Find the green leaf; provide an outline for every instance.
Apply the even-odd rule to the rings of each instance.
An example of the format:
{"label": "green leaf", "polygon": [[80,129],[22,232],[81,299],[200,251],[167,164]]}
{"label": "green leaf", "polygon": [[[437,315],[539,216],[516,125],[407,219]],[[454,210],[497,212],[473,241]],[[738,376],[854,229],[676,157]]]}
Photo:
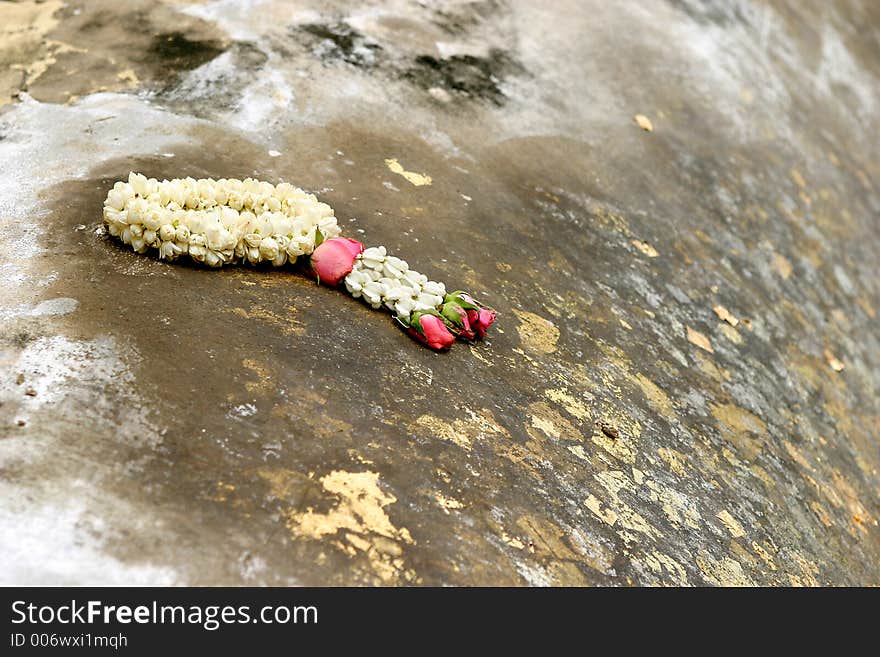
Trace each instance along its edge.
{"label": "green leaf", "polygon": [[316,228],[315,235],[315,248],[316,248],[324,241],[324,237],[322,233],[319,228]]}

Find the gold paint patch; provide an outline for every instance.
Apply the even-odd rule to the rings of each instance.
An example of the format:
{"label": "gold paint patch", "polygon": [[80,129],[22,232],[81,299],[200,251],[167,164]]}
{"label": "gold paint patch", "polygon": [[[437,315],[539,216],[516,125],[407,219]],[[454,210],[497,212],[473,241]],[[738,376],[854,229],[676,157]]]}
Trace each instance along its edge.
{"label": "gold paint patch", "polygon": [[534,438],[540,440],[541,436],[536,436],[530,429],[537,429],[549,438],[573,441],[583,441],[583,436],[580,431],[554,409],[544,402],[535,402],[529,406],[530,418],[530,426],[526,427],[528,433]]}
{"label": "gold paint patch", "polygon": [[624,471],[607,471],[596,474],[595,478],[606,490],[609,494],[616,511],[617,517],[622,528],[630,530],[653,537],[660,537],[659,532],[642,516],[622,500],[619,494],[621,490],[634,490],[634,485]]}
{"label": "gold paint patch", "polygon": [[435,436],[447,441],[451,442],[463,448],[467,449],[471,449],[471,442],[469,437],[458,431],[450,424],[434,416],[426,414],[421,416],[416,420],[415,424],[432,432]]}
{"label": "gold paint patch", "polygon": [[641,373],[638,373],[632,378],[642,391],[651,406],[661,413],[665,418],[670,419],[674,418],[675,414],[671,400],[662,389]]}
{"label": "gold paint patch", "polygon": [[454,510],[463,508],[464,507],[463,503],[455,499],[446,496],[441,493],[437,492],[434,497],[444,511],[444,512],[448,514],[450,509]]}
{"label": "gold paint patch", "polygon": [[524,347],[532,351],[544,354],[549,354],[556,351],[556,345],[560,335],[559,329],[553,323],[541,316],[527,311],[513,310],[521,322],[517,328],[520,339]]}
{"label": "gold paint patch", "polygon": [[719,328],[724,335],[728,339],[732,342],[737,345],[742,344],[743,340],[742,336],[740,334],[736,329],[729,325],[724,323],[720,323]]}
{"label": "gold paint patch", "polygon": [[767,426],[760,418],[752,413],[733,404],[710,404],[710,409],[712,414],[718,422],[719,428],[723,436],[731,442],[737,449],[740,455],[748,459],[752,459],[760,452],[763,441],[767,435]]}
{"label": "gold paint patch", "polygon": [[385,164],[392,172],[402,176],[402,177],[415,186],[423,186],[432,184],[432,178],[426,174],[422,174],[405,170],[396,158],[385,159]]}
{"label": "gold paint patch", "polygon": [[[651,492],[650,496],[651,500],[659,503],[668,520],[678,527],[683,521],[689,528],[700,529],[702,518],[696,507],[682,494],[671,488],[665,487],[649,479],[646,484]],[[639,483],[638,479],[634,480]]]}
{"label": "gold paint patch", "polygon": [[800,585],[811,587],[819,587],[820,583],[815,576],[819,574],[819,569],[815,562],[807,560],[803,555],[795,551],[790,552],[792,558],[798,565],[802,572],[802,576],[799,578],[790,575],[790,577],[795,577],[800,583]]}
{"label": "gold paint patch", "polygon": [[380,474],[373,472],[348,472],[337,470],[319,479],[326,492],[338,497],[339,504],[327,513],[317,513],[311,508],[302,514],[294,514],[293,518],[296,522],[299,532],[317,538],[346,529],[362,534],[375,533],[408,543],[413,542],[406,528],[396,529],[383,508],[397,501],[396,497],[381,490],[378,484]]}
{"label": "gold paint patch", "polygon": [[478,412],[465,407],[463,411],[465,417],[459,418],[450,423],[429,414],[422,415],[415,421],[414,425],[429,430],[437,437],[455,444],[465,449],[469,450],[475,440],[501,436],[509,436],[507,430],[496,422],[491,412],[484,408]]}
{"label": "gold paint patch", "polygon": [[672,472],[679,476],[684,476],[685,474],[687,462],[687,457],[682,453],[674,449],[662,447],[657,449],[657,453],[667,464]]}
{"label": "gold paint patch", "polygon": [[602,504],[600,500],[593,495],[591,493],[588,498],[584,501],[584,505],[598,518],[610,526],[612,526],[616,523],[618,516],[612,509],[602,509]]}
{"label": "gold paint patch", "polygon": [[772,571],[776,571],[777,567],[770,553],[762,546],[756,542],[752,541],[752,547],[753,551],[761,558]]}
{"label": "gold paint patch", "polygon": [[[301,388],[297,393],[297,402],[286,402],[278,404],[271,409],[272,417],[283,418],[292,423],[300,424],[304,422],[312,435],[324,439],[337,439],[340,434],[349,435],[352,429],[350,424],[321,408],[327,403],[326,399],[316,392]],[[303,410],[307,404],[311,411],[304,414]]]}
{"label": "gold paint patch", "polygon": [[669,556],[656,550],[649,554],[646,554],[644,558],[646,563],[652,571],[659,575],[666,573],[672,578],[672,585],[677,586],[688,586],[688,580],[685,569],[676,561]]}
{"label": "gold paint patch", "polygon": [[729,531],[732,537],[737,538],[745,536],[745,532],[741,524],[726,510],[723,510],[715,515]]}
{"label": "gold paint patch", "polygon": [[788,279],[791,275],[793,271],[793,267],[790,261],[784,256],[778,253],[773,253],[771,264],[778,274],[784,279]]}
{"label": "gold paint patch", "polygon": [[287,526],[293,535],[317,539],[331,535],[340,535],[340,540],[336,545],[352,557],[362,552],[368,556],[371,570],[382,582],[391,583],[402,577],[411,580],[415,578],[414,573],[404,571],[401,544],[414,544],[408,529],[395,527],[385,509],[397,501],[396,497],[383,491],[379,486],[379,474],[374,472],[349,472],[336,470],[319,479],[325,492],[337,502],[327,513],[316,512],[311,506],[304,512],[287,510]]}
{"label": "gold paint patch", "polygon": [[731,376],[728,370],[719,366],[715,363],[707,356],[700,352],[695,352],[694,356],[698,366],[702,372],[718,383],[731,380]]}
{"label": "gold paint patch", "polygon": [[561,406],[566,412],[580,420],[585,420],[588,416],[588,411],[582,402],[571,395],[565,390],[561,388],[557,389],[549,389],[544,392],[545,397],[551,401]]}
{"label": "gold paint patch", "polygon": [[45,40],[46,35],[59,23],[54,14],[65,4],[60,0],[51,0],[47,2],[0,2],[0,86],[0,107],[12,101],[13,94],[17,93],[23,84],[27,86],[41,76],[56,60],[54,55],[66,45]]}
{"label": "gold paint patch", "polygon": [[285,335],[302,335],[306,332],[303,324],[295,319],[296,306],[288,306],[287,310],[289,314],[284,316],[280,316],[270,309],[260,305],[256,305],[247,310],[240,307],[233,308],[231,312],[245,319],[256,319],[261,320],[277,328]]}
{"label": "gold paint patch", "polygon": [[256,375],[258,379],[257,381],[249,381],[245,382],[245,389],[252,394],[267,393],[272,390],[272,385],[269,368],[266,364],[252,358],[247,358],[242,360],[242,365]]}
{"label": "gold paint patch", "polygon": [[531,540],[531,545],[534,549],[535,554],[563,560],[576,561],[579,557],[568,545],[566,541],[566,532],[561,528],[550,521],[538,516],[526,515],[519,518],[516,524]]}
{"label": "gold paint patch", "polygon": [[795,462],[808,471],[812,471],[813,467],[797,447],[789,441],[784,441],[783,446]]}
{"label": "gold paint patch", "polygon": [[833,523],[833,520],[824,507],[817,501],[810,502],[810,507],[825,527],[831,527]]}
{"label": "gold paint patch", "polygon": [[590,460],[584,449],[582,445],[573,445],[568,447],[569,451],[580,459],[585,461],[590,462]]}
{"label": "gold paint patch", "polygon": [[732,558],[726,557],[717,560],[707,553],[703,552],[696,559],[697,566],[706,579],[717,586],[731,587],[750,586],[756,586],[755,582],[744,572],[740,563]]}

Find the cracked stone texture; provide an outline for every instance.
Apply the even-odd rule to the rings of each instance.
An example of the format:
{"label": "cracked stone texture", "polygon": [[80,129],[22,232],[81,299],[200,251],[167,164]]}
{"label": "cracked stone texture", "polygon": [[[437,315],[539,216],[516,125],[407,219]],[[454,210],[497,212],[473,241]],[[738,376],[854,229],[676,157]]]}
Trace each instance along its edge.
{"label": "cracked stone texture", "polygon": [[[880,334],[876,328],[880,299],[880,152],[880,5],[853,1],[447,2],[186,2],[49,0],[0,3],[0,515],[0,578],[4,584],[202,584],[751,585],[880,584]],[[438,356],[412,342],[383,314],[291,271],[237,267],[213,271],[133,254],[99,231],[106,188],[133,169],[155,177],[252,177],[297,183],[334,207],[346,234],[393,250],[428,275],[483,298],[500,313],[488,340]],[[433,181],[418,188],[386,166],[390,158]]]}

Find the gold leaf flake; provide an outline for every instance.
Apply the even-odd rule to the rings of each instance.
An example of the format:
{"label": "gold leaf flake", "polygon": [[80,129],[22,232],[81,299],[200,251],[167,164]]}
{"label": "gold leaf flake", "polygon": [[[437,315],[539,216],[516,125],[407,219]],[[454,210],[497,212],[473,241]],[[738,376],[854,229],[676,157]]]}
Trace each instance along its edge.
{"label": "gold leaf flake", "polygon": [[632,244],[641,252],[647,256],[651,258],[655,258],[659,256],[658,251],[650,244],[648,242],[636,239],[632,239]]}
{"label": "gold leaf flake", "polygon": [[739,324],[739,320],[728,311],[723,305],[717,305],[712,308],[715,313],[721,320],[726,322],[735,327]]}
{"label": "gold leaf flake", "polygon": [[836,372],[842,372],[845,368],[845,364],[840,360],[829,350],[825,348],[824,355],[826,360],[831,368]]}
{"label": "gold leaf flake", "polygon": [[609,508],[602,510],[602,502],[591,493],[588,498],[584,501],[584,505],[598,518],[612,527],[618,521],[618,514]]}
{"label": "gold leaf flake", "polygon": [[439,492],[435,493],[435,498],[445,513],[449,514],[451,510],[463,509],[463,503],[453,498],[448,497]]}
{"label": "gold leaf flake", "polygon": [[689,342],[710,353],[714,353],[714,350],[709,339],[703,334],[695,330],[688,326],[687,329],[687,338]]}
{"label": "gold leaf flake", "polygon": [[392,172],[402,176],[409,182],[415,186],[432,185],[432,178],[426,174],[422,174],[405,170],[398,160],[394,158],[384,160],[386,165]]}
{"label": "gold leaf flake", "polygon": [[724,335],[732,342],[736,344],[742,344],[743,339],[739,332],[731,326],[724,323],[720,323],[719,328]]}
{"label": "gold leaf flake", "polygon": [[649,118],[641,114],[638,114],[633,117],[635,121],[639,127],[648,132],[653,132],[653,125]]}
{"label": "gold leaf flake", "polygon": [[772,259],[772,266],[783,279],[787,279],[791,276],[793,269],[791,262],[784,256],[778,253],[774,253]]}

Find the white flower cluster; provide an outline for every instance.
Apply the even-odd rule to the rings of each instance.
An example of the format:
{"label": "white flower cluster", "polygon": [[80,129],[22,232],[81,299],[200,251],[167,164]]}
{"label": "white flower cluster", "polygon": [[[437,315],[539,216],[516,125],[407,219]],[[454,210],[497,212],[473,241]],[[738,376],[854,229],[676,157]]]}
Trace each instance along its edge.
{"label": "white flower cluster", "polygon": [[417,311],[437,310],[442,304],[447,290],[442,282],[429,281],[426,276],[409,268],[407,262],[399,258],[388,255],[385,246],[367,248],[355,261],[353,269],[345,278],[345,285],[350,294],[356,298],[361,297],[376,310],[383,305],[402,319],[409,320],[411,313]]}
{"label": "white flower cluster", "polygon": [[286,183],[276,185],[252,179],[177,179],[160,181],[130,172],[127,182],[116,182],[105,200],[103,215],[110,234],[118,237],[140,254],[151,248],[158,249],[160,258],[171,260],[185,254],[197,261],[215,267],[240,260],[256,263],[267,260],[278,266],[314,251],[318,229],[325,240],[337,236],[341,233],[331,206],[318,201],[315,196]]}

